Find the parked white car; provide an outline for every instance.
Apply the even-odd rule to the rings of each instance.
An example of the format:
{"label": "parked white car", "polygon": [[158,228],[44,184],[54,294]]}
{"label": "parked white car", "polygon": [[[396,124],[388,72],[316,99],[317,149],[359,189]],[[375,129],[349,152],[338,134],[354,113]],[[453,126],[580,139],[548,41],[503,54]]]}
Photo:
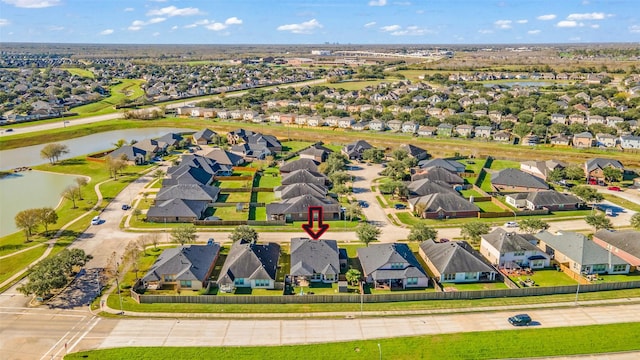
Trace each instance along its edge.
{"label": "parked white car", "polygon": [[99,225],[101,222],[102,221],[100,217],[99,216],[95,216],[91,221],[91,225]]}
{"label": "parked white car", "polygon": [[510,222],[506,222],[504,226],[508,228],[516,228],[518,227],[518,223],[515,221],[508,221]]}

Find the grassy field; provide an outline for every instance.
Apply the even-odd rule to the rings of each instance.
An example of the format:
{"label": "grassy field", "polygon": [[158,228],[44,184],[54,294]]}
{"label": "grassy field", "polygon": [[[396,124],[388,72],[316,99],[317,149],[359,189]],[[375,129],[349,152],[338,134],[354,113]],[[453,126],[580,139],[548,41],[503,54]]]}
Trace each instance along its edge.
{"label": "grassy field", "polygon": [[269,188],[280,186],[281,184],[282,179],[280,175],[275,173],[265,173],[264,175],[260,176],[260,177],[257,183],[257,187],[265,187]]}
{"label": "grassy field", "polygon": [[213,216],[217,216],[223,220],[248,220],[249,213],[241,211],[241,212],[236,211],[236,206],[230,207],[218,207],[214,208]]}
{"label": "grassy field", "polygon": [[85,78],[91,78],[91,79],[95,78],[94,74],[91,71],[79,68],[64,68],[72,75],[79,76]]}
{"label": "grassy field", "polygon": [[481,202],[474,202],[474,204],[478,206],[481,210],[483,212],[501,212],[505,211],[505,210],[497,205],[490,201],[483,201]]}
{"label": "grassy field", "polygon": [[[636,335],[640,329],[640,323],[615,324],[556,328],[529,328],[516,331],[509,330],[377,339],[305,345],[247,347],[141,347],[118,348],[75,353],[66,355],[65,359],[159,359],[268,359],[374,359],[378,357],[388,359],[472,359],[521,358],[628,351],[640,349],[640,344],[637,340]],[[487,341],[487,339],[501,339],[494,341]]]}
{"label": "grassy field", "polygon": [[456,291],[468,291],[491,290],[506,289],[508,288],[504,283],[500,282],[491,282],[487,283],[446,283],[442,284],[445,289],[450,289]]}
{"label": "grassy field", "polygon": [[142,91],[141,85],[146,81],[137,79],[121,79],[119,84],[115,85],[110,88],[110,96],[94,103],[84,105],[70,109],[70,111],[75,112],[81,115],[98,115],[116,112],[114,106],[120,104],[125,100],[134,100],[145,94],[143,89]]}
{"label": "grassy field", "polygon": [[281,142],[283,149],[284,152],[297,152],[308,147],[313,144],[313,142],[303,141],[284,141],[282,142]]}
{"label": "grassy field", "polygon": [[524,280],[530,279],[534,281],[536,286],[548,287],[549,286],[555,286],[576,285],[577,281],[567,276],[564,272],[560,272],[554,269],[547,269],[543,270],[536,270],[530,275],[511,275],[509,278],[517,284],[521,281],[526,281]]}
{"label": "grassy field", "polygon": [[[513,216],[498,218],[455,218],[443,220],[439,219],[421,219],[414,216],[409,212],[398,212],[397,215],[398,219],[403,223],[410,226],[419,222],[423,222],[428,225],[438,227],[447,227],[458,226],[471,221],[489,223],[497,226],[502,224],[506,221],[513,220]],[[577,210],[573,211],[560,211],[547,215],[538,215],[528,216],[525,218],[537,219],[541,219],[545,221],[557,221],[573,219],[581,219],[590,214],[590,210]]]}
{"label": "grassy field", "polygon": [[43,245],[37,247],[15,255],[4,259],[0,260],[0,284],[6,280],[22,269],[26,266],[40,257],[46,250],[47,246]]}
{"label": "grassy field", "polygon": [[330,83],[324,84],[328,87],[338,89],[343,89],[351,91],[354,90],[361,90],[369,86],[374,86],[379,84],[383,82],[390,82],[387,80],[371,80],[369,81],[353,81],[338,83]]}
{"label": "grassy field", "polygon": [[630,201],[623,198],[625,193],[621,193],[620,196],[613,195],[609,194],[603,194],[605,200],[607,200],[617,205],[626,209],[638,212],[640,212],[640,205]]}

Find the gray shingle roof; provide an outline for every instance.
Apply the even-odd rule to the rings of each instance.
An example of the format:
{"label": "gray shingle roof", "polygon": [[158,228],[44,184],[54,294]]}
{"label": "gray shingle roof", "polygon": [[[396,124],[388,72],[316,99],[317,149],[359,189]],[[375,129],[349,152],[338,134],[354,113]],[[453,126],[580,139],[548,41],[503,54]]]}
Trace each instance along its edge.
{"label": "gray shingle roof", "polygon": [[507,168],[499,171],[491,176],[491,181],[493,185],[512,186],[542,189],[548,189],[549,187],[547,183],[543,180],[530,174],[524,172],[520,170],[511,168]]}
{"label": "gray shingle roof", "polygon": [[285,164],[280,167],[280,173],[289,173],[298,170],[305,169],[310,171],[317,172],[318,170],[318,163],[314,160],[306,158],[302,158],[297,160],[291,161]]}
{"label": "gray shingle roof", "polygon": [[432,240],[426,240],[419,245],[423,252],[440,274],[449,274],[471,272],[495,272],[495,269],[484,262],[480,259],[481,255],[474,251],[469,244],[463,241],[458,241],[439,243]]}
{"label": "gray shingle roof", "polygon": [[196,184],[177,184],[167,187],[163,187],[156,196],[156,201],[161,201],[176,198],[191,200],[201,200],[211,202],[215,202],[220,191],[219,187]]}
{"label": "gray shingle roof", "polygon": [[491,233],[482,235],[482,238],[501,253],[504,253],[520,251],[541,251],[536,246],[531,243],[531,241],[537,241],[531,234],[519,234],[515,232],[508,232],[501,228],[497,228]]}
{"label": "gray shingle roof", "polygon": [[572,259],[576,262],[583,265],[600,264],[604,264],[609,263],[609,256],[611,256],[611,264],[626,264],[626,262],[614,254],[610,254],[607,250],[598,245],[584,235],[579,233],[568,232],[555,235],[547,231],[543,231],[533,236],[551,247],[557,252],[559,252]]}
{"label": "gray shingle roof", "polygon": [[[426,274],[406,243],[391,243],[389,244],[372,244],[367,247],[357,249],[358,257],[365,275],[372,276],[375,280],[382,279],[386,279],[407,278],[406,270],[412,268],[418,271],[421,276],[410,276],[413,277],[426,277]],[[410,265],[402,269],[379,269],[385,265],[392,263],[406,263]],[[415,270],[410,273],[416,275]]]}
{"label": "gray shingle roof", "polygon": [[426,206],[425,212],[435,212],[441,209],[447,212],[474,211],[480,211],[479,207],[464,198],[456,193],[436,193],[428,195],[409,199],[410,204],[415,205],[423,202]]}
{"label": "gray shingle roof", "polygon": [[304,169],[299,169],[301,170],[296,170],[285,175],[282,180],[282,185],[290,185],[296,183],[310,183],[318,185],[325,186],[328,182],[328,178],[324,174],[317,172]]}
{"label": "gray shingle roof", "polygon": [[316,157],[321,157],[325,154],[330,154],[328,153],[334,152],[333,151],[321,145],[314,145],[300,152],[300,155],[308,155]]}
{"label": "gray shingle roof", "polygon": [[295,184],[279,186],[275,190],[280,192],[281,196],[279,197],[282,199],[287,199],[296,197],[304,195],[310,195],[319,198],[323,198],[327,196],[328,191],[326,187],[314,184],[308,183],[295,183]]}
{"label": "gray shingle roof", "polygon": [[609,166],[623,170],[624,168],[622,164],[617,160],[613,159],[599,158],[594,158],[586,161],[586,166],[588,173],[596,169],[603,169]]}
{"label": "gray shingle roof", "polygon": [[422,179],[420,180],[412,181],[408,186],[409,191],[413,194],[421,196],[437,193],[452,193],[459,194],[448,184],[443,182],[437,181],[433,181],[429,179]]}
{"label": "gray shingle roof", "polygon": [[339,254],[336,240],[312,240],[308,238],[291,238],[291,265],[290,274],[296,276],[309,276],[315,273],[330,274],[340,274]]}
{"label": "gray shingle roof", "polygon": [[208,207],[209,201],[191,200],[186,200],[174,198],[160,202],[150,208],[147,212],[147,217],[194,217],[199,220],[204,211]]}
{"label": "gray shingle roof", "polygon": [[367,142],[363,140],[356,140],[358,141],[345,145],[342,149],[342,151],[350,157],[360,157],[365,150],[373,148],[374,147]]}
{"label": "gray shingle roof", "polygon": [[427,151],[426,150],[411,144],[401,144],[398,149],[405,150],[410,156],[415,157],[421,157],[426,155]]}
{"label": "gray shingle roof", "polygon": [[421,161],[417,164],[422,168],[439,167],[443,168],[449,171],[454,173],[463,172],[466,166],[457,161],[438,158],[439,159],[425,160]]}
{"label": "gray shingle roof", "polygon": [[279,203],[275,203],[267,204],[266,211],[268,216],[273,215],[300,213],[306,213],[310,206],[322,206],[325,213],[336,213],[340,212],[340,204],[334,200],[329,198],[319,198],[309,195],[303,195],[297,197],[286,199]]}
{"label": "gray shingle roof", "polygon": [[206,128],[203,129],[193,134],[193,138],[197,140],[202,139],[206,140],[208,142],[212,140],[217,134],[217,133],[210,129]]}
{"label": "gray shingle roof", "polygon": [[204,157],[211,159],[215,161],[220,164],[232,166],[236,166],[240,165],[244,163],[243,157],[225,150],[218,148],[213,148],[211,151],[204,155]]}
{"label": "gray shingle roof", "polygon": [[527,193],[526,199],[536,206],[548,206],[564,204],[565,205],[579,204],[583,202],[573,195],[561,193],[553,190],[543,191],[533,192]]}
{"label": "gray shingle roof", "polygon": [[594,234],[594,238],[597,238],[640,259],[640,232],[632,230],[613,231],[607,230],[599,230]]}
{"label": "gray shingle roof", "polygon": [[464,179],[456,174],[441,167],[429,167],[425,173],[419,173],[412,176],[412,180],[428,179],[432,181],[439,181],[444,182],[451,185],[455,185],[464,184]]}
{"label": "gray shingle roof", "polygon": [[275,281],[278,262],[280,254],[280,247],[277,243],[257,244],[251,243],[244,240],[234,242],[221,269],[217,284],[233,284],[236,278],[253,279],[271,279]]}
{"label": "gray shingle roof", "polygon": [[202,282],[205,281],[210,269],[212,269],[213,263],[217,257],[220,251],[220,245],[216,243],[205,245],[191,245],[181,246],[164,250],[143,278],[144,281],[158,281],[162,279],[163,275],[175,275],[176,281],[185,280],[194,280]]}
{"label": "gray shingle roof", "polygon": [[109,154],[112,158],[117,159],[125,156],[128,161],[134,161],[138,158],[143,160],[147,154],[147,151],[134,145],[125,145],[115,150]]}

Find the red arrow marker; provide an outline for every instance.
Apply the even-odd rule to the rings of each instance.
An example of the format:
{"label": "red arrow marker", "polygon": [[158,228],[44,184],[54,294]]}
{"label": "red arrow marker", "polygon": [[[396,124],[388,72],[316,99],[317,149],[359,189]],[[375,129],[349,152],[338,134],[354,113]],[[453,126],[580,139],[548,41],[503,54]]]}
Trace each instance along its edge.
{"label": "red arrow marker", "polygon": [[[328,224],[323,224],[323,207],[319,206],[310,206],[308,209],[308,224],[302,224],[303,229],[312,239],[317,240],[328,230],[329,226]],[[318,223],[318,231],[314,230],[314,213],[317,213]]]}

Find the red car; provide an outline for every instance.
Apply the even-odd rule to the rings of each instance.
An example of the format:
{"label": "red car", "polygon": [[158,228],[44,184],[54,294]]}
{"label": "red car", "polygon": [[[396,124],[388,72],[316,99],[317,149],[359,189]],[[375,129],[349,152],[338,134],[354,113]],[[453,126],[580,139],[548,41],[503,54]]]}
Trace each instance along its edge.
{"label": "red car", "polygon": [[614,191],[622,191],[620,187],[616,186],[611,186],[607,188],[609,189],[607,190]]}

